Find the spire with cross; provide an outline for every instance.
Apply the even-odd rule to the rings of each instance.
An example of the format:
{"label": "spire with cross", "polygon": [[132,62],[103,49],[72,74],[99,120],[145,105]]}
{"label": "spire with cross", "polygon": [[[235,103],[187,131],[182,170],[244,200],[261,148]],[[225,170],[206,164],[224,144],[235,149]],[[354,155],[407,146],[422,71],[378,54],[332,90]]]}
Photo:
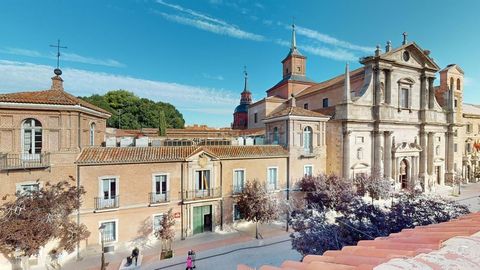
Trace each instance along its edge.
{"label": "spire with cross", "polygon": [[247,88],[247,83],[248,77],[247,68],[248,67],[244,66],[244,91],[248,91]]}
{"label": "spire with cross", "polygon": [[50,47],[54,47],[57,48],[57,66],[55,70],[54,69],[54,73],[58,76],[62,74],[62,72],[59,68],[59,59],[61,55],[60,53],[60,49],[67,49],[67,47],[66,46],[62,46],[60,45],[60,41],[58,38],[57,43],[57,45],[50,45]]}

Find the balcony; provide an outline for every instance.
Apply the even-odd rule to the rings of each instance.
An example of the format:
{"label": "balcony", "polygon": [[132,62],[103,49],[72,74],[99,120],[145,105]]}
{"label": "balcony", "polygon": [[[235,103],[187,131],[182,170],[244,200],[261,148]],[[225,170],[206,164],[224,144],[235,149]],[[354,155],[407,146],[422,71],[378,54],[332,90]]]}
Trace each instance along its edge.
{"label": "balcony", "polygon": [[185,201],[198,200],[216,198],[221,197],[221,190],[218,186],[217,188],[204,189],[198,190],[185,191],[183,194],[183,198]]}
{"label": "balcony", "polygon": [[94,198],[95,206],[94,204],[95,210],[95,211],[104,210],[115,209],[119,207],[119,196],[113,196],[113,197],[109,199],[105,199],[104,197],[96,197]]}
{"label": "balcony", "polygon": [[0,171],[12,170],[31,169],[35,169],[46,168],[50,167],[50,153],[31,154],[25,153],[20,154],[6,153],[0,153]]}
{"label": "balcony", "polygon": [[168,190],[166,193],[162,193],[158,194],[154,192],[150,193],[149,194],[149,204],[152,205],[164,203],[166,203],[170,201],[170,195]]}

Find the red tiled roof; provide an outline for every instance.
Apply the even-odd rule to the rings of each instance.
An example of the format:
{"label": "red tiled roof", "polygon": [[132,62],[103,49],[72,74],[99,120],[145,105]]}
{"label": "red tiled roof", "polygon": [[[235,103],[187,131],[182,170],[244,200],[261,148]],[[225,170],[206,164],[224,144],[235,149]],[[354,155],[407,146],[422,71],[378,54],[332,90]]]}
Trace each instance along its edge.
{"label": "red tiled roof", "polygon": [[25,92],[18,92],[14,93],[0,94],[0,102],[22,103],[39,104],[62,105],[77,105],[103,113],[111,115],[109,114],[111,113],[87,102],[68,93],[64,91],[55,89],[56,90],[45,90]]}
{"label": "red tiled roof", "polygon": [[[311,86],[303,90],[299,93],[297,94],[297,98],[307,95],[311,93],[319,91],[333,85],[341,83],[343,84],[345,74],[341,74],[336,77],[333,78],[328,80]],[[350,72],[350,77],[352,81],[356,76],[364,76],[364,67],[361,67]]]}
{"label": "red tiled roof", "polygon": [[79,164],[104,164],[127,163],[143,163],[154,162],[177,161],[182,161],[194,154],[199,152],[204,151],[219,159],[263,158],[272,157],[284,157],[288,156],[288,151],[282,147],[277,145],[238,146],[173,146],[149,147],[91,147],[83,149],[76,162]]}
{"label": "red tiled roof", "polygon": [[[480,269],[480,261],[476,261],[469,260],[461,255],[453,254],[446,250],[443,255],[438,250],[444,246],[444,242],[455,237],[464,237],[469,236],[465,239],[475,240],[480,249],[480,237],[472,235],[480,231],[480,212],[475,213],[463,216],[457,219],[442,223],[416,227],[413,229],[405,229],[398,233],[391,234],[387,237],[379,237],[373,240],[363,240],[358,242],[357,246],[345,246],[341,250],[327,251],[322,255],[308,255],[304,257],[303,262],[285,261],[280,267],[266,266],[262,266],[259,270],[311,270],[315,269],[328,270],[370,270],[380,266],[384,269],[412,269],[414,262],[403,263],[408,267],[404,268],[397,266],[402,264],[401,260],[411,260],[422,263],[425,258],[413,258],[420,254],[436,252],[440,258],[452,259],[452,255],[467,260],[469,264],[474,264],[476,268],[468,268],[471,269]],[[236,270],[252,270],[241,264]],[[390,264],[392,259],[396,259],[395,266]],[[445,269],[441,267],[437,269]]]}
{"label": "red tiled roof", "polygon": [[290,115],[298,116],[317,117],[328,117],[326,115],[299,107],[293,106],[294,107],[290,106],[289,107],[276,111],[277,110],[274,111],[266,117],[266,119],[270,119],[272,118]]}

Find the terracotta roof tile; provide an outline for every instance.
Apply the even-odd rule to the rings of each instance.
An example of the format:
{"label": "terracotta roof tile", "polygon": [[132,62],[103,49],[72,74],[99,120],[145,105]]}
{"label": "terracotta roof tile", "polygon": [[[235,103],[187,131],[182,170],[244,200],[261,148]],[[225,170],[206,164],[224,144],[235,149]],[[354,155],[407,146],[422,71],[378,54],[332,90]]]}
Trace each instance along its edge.
{"label": "terracotta roof tile", "polygon": [[76,162],[79,164],[104,164],[127,163],[143,163],[154,162],[177,161],[182,161],[194,154],[203,151],[210,154],[215,157],[221,159],[261,158],[270,157],[284,157],[288,156],[288,151],[281,146],[275,145],[259,145],[255,146],[172,146],[150,147],[94,147],[84,148],[80,154]]}
{"label": "terracotta roof tile", "polygon": [[[466,263],[475,267],[467,269],[480,269],[480,258],[476,261],[471,258],[478,258],[477,253],[458,246],[449,247],[448,243],[453,242],[460,243],[465,240],[470,245],[476,245],[475,250],[480,250],[480,213],[473,213],[448,222],[417,227],[413,229],[405,229],[398,233],[392,234],[386,237],[379,237],[373,240],[363,240],[358,242],[356,246],[347,246],[339,250],[327,251],[322,255],[306,255],[302,262],[285,261],[281,269],[297,269],[308,270],[312,269],[333,270],[353,270],[388,269],[412,269],[416,265],[434,265],[439,269],[444,269],[441,265],[437,267],[438,258],[445,261],[452,260],[454,264]],[[458,267],[454,269],[464,269]]]}
{"label": "terracotta roof tile", "polygon": [[109,112],[89,103],[66,92],[61,90],[40,90],[42,91],[18,92],[14,93],[0,94],[0,102],[19,103],[41,104],[60,105],[77,105],[103,113],[110,114]]}

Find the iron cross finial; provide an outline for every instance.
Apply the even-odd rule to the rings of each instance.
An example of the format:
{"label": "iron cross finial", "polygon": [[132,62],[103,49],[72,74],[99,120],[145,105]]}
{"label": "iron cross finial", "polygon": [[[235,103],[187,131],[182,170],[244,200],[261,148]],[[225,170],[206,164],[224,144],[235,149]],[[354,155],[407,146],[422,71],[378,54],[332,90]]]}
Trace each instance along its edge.
{"label": "iron cross finial", "polygon": [[67,49],[67,47],[65,46],[60,46],[60,41],[58,38],[57,43],[57,45],[50,45],[50,47],[54,47],[57,48],[57,69],[59,69],[59,59],[61,54],[60,53],[60,49]]}

